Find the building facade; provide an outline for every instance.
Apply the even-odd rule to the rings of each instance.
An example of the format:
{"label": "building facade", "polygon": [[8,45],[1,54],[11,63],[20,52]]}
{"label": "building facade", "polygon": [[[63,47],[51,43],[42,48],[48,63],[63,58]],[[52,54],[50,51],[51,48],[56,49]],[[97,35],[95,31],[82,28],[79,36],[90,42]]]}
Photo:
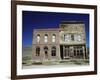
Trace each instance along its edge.
{"label": "building facade", "polygon": [[33,34],[33,41],[32,48],[33,60],[39,61],[50,60],[59,60],[64,59],[62,60],[71,59],[86,59],[88,55],[86,52],[86,39],[85,28],[85,24],[81,21],[64,21],[59,24],[59,28],[47,29],[34,29]]}

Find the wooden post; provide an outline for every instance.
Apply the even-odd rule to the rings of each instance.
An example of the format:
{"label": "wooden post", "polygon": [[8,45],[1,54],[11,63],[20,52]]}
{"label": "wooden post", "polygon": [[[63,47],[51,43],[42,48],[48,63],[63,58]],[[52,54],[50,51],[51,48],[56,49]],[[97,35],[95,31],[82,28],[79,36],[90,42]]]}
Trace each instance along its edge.
{"label": "wooden post", "polygon": [[82,49],[83,47],[83,59],[86,59],[85,54],[85,50],[83,45]]}
{"label": "wooden post", "polygon": [[65,49],[63,44],[63,58],[65,58]]}

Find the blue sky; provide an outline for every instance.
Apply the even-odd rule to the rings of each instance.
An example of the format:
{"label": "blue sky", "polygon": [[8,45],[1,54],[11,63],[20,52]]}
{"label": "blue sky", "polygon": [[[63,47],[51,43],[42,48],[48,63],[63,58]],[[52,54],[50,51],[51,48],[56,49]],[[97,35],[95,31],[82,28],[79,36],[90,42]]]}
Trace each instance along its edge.
{"label": "blue sky", "polygon": [[24,47],[28,46],[32,46],[32,40],[33,32],[32,34],[33,30],[34,29],[49,28],[59,28],[59,25],[61,21],[84,21],[85,25],[86,36],[86,40],[87,44],[86,42],[87,47],[89,47],[89,14],[85,14],[73,13],[63,13],[49,12],[43,12],[29,11],[22,11],[22,46]]}

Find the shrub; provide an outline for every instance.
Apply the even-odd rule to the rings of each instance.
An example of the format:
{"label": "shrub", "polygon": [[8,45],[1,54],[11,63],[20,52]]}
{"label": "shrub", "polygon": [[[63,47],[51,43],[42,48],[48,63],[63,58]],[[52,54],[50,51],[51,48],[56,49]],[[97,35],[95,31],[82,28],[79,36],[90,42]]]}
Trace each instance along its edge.
{"label": "shrub", "polygon": [[68,61],[61,61],[58,63],[66,63]]}
{"label": "shrub", "polygon": [[30,60],[32,58],[30,56],[26,56],[22,58],[24,62],[25,61]]}
{"label": "shrub", "polygon": [[83,62],[88,63],[89,63],[89,60],[86,60]]}
{"label": "shrub", "polygon": [[78,62],[74,62],[74,64],[81,65],[83,63],[76,61]]}
{"label": "shrub", "polygon": [[41,62],[34,62],[31,64],[40,65],[43,63]]}
{"label": "shrub", "polygon": [[26,62],[22,62],[22,64],[26,64]]}

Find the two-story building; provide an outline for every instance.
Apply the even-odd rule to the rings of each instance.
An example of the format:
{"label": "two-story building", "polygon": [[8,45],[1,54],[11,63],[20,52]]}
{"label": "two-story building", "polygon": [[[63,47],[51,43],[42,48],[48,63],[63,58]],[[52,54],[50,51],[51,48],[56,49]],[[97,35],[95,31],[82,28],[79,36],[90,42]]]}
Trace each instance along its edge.
{"label": "two-story building", "polygon": [[33,41],[32,48],[33,60],[41,61],[48,60],[54,60],[69,59],[75,58],[76,59],[86,59],[88,55],[86,52],[86,41],[85,26],[84,22],[80,21],[63,21],[59,24],[59,28],[45,29],[34,29],[33,32]]}

